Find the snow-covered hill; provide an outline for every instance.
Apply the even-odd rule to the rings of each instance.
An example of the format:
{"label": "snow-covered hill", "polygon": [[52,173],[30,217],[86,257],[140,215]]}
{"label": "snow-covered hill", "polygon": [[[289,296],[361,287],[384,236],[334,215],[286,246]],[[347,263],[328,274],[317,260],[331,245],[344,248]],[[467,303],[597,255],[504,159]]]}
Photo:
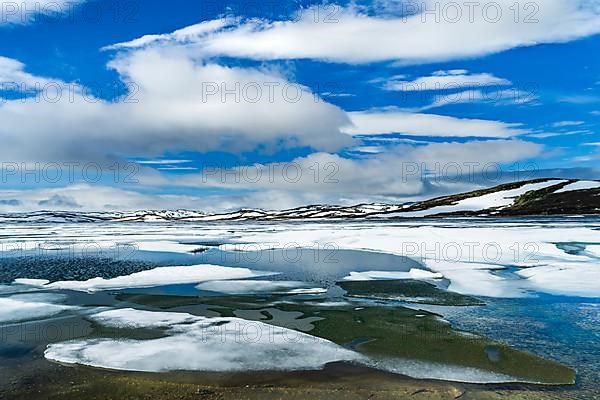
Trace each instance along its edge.
{"label": "snow-covered hill", "polygon": [[536,180],[510,183],[490,188],[413,203],[399,204],[363,204],[352,206],[311,205],[287,210],[269,211],[258,209],[242,209],[234,212],[218,214],[209,214],[197,211],[183,210],[143,210],[132,212],[71,212],[43,211],[27,213],[0,214],[0,222],[11,223],[49,223],[72,222],[78,223],[95,222],[150,222],[173,221],[191,222],[234,221],[311,220],[359,219],[374,218],[408,218],[442,216],[515,216],[600,214],[600,181],[563,180],[559,179],[538,179]]}

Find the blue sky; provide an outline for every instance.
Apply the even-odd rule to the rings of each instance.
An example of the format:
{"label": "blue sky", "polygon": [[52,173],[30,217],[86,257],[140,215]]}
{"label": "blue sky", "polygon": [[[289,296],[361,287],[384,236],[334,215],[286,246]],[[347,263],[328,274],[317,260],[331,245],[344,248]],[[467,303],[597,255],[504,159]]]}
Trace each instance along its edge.
{"label": "blue sky", "polygon": [[0,1],[0,135],[4,138],[0,211],[43,209],[104,210],[146,208],[192,208],[213,211],[245,207],[282,208],[311,203],[399,202],[488,186],[509,180],[543,176],[596,178],[600,162],[600,36],[600,3],[596,0],[547,0],[538,2],[484,1],[471,8],[460,2],[365,1],[352,3],[225,1],[121,1],[71,2],[43,0],[22,2]]}

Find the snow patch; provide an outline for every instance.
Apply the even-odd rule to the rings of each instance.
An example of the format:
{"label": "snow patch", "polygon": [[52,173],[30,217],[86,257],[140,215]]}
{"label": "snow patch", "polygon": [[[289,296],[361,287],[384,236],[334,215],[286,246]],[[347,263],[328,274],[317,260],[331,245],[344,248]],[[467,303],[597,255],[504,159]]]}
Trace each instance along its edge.
{"label": "snow patch", "polygon": [[534,191],[539,190],[565,182],[565,180],[550,180],[543,182],[526,184],[516,189],[507,190],[495,192],[476,197],[473,197],[458,201],[456,204],[451,205],[434,207],[426,210],[402,213],[398,214],[399,216],[412,217],[419,217],[444,213],[485,210],[493,208],[501,208],[510,206],[515,202],[516,198],[530,191]]}
{"label": "snow patch", "polygon": [[600,182],[598,181],[576,181],[578,182],[571,183],[556,191],[553,193],[562,193],[571,191],[582,190],[595,189],[600,188]]}
{"label": "snow patch", "polygon": [[326,340],[303,333],[254,321],[248,321],[237,318],[212,318],[198,317],[187,314],[164,313],[154,316],[150,312],[129,309],[113,312],[106,312],[96,319],[107,326],[154,327],[170,324],[167,337],[150,340],[110,339],[88,339],[48,345],[44,356],[50,360],[63,363],[84,365],[119,370],[151,372],[159,372],[185,370],[210,371],[308,370],[319,369],[329,362],[363,360],[364,356]]}

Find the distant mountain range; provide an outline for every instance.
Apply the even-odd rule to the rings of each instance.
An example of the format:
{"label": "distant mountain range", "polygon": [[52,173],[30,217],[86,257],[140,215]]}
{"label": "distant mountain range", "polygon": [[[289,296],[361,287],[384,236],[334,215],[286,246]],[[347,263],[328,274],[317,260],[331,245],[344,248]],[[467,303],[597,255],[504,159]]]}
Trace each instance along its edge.
{"label": "distant mountain range", "polygon": [[600,215],[600,181],[567,180],[559,179],[538,179],[504,184],[492,188],[479,190],[417,202],[400,204],[362,204],[351,206],[311,205],[282,211],[267,211],[259,209],[243,209],[233,212],[218,214],[209,214],[197,211],[185,210],[166,211],[152,210],[143,210],[131,212],[75,212],[45,211],[21,213],[0,214],[0,222],[22,223],[99,222],[145,222],[178,221],[186,222],[312,220],[337,220],[344,219],[446,217],[487,217],[567,215]]}

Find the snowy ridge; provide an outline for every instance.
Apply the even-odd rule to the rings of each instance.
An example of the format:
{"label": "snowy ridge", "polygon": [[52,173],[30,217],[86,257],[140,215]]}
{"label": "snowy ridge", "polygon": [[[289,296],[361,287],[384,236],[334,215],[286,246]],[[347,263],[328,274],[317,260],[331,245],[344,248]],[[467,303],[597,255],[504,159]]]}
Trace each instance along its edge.
{"label": "snowy ridge", "polygon": [[375,203],[350,206],[310,205],[287,210],[270,211],[259,209],[241,209],[235,212],[212,214],[189,210],[144,210],[129,212],[87,212],[43,211],[26,213],[0,214],[0,223],[51,223],[70,222],[74,223],[97,222],[153,222],[176,221],[186,222],[239,221],[302,220],[358,219],[373,218],[407,218],[441,216],[524,216],[547,215],[600,215],[600,181],[567,180],[555,179],[537,179],[535,180],[510,183],[495,187],[413,203],[397,204],[387,204]]}

